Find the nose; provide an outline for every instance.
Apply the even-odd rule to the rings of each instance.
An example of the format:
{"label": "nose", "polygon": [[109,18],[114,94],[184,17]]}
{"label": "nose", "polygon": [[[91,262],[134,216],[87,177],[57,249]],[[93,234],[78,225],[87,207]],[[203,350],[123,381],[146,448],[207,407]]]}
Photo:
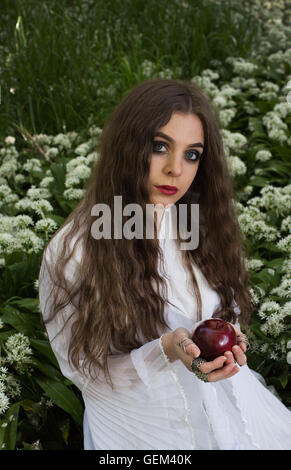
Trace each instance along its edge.
{"label": "nose", "polygon": [[179,155],[178,152],[172,152],[168,154],[167,161],[164,167],[164,171],[167,175],[170,173],[174,176],[180,176],[182,172],[182,159]]}

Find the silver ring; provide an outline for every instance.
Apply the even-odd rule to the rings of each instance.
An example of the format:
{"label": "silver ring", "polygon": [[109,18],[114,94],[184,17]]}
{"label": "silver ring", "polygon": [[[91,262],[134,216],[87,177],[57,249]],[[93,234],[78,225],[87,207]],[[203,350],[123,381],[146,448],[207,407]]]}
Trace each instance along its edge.
{"label": "silver ring", "polygon": [[238,343],[242,343],[241,342],[246,344],[246,349],[249,349],[250,345],[250,344],[246,335],[242,333],[238,335],[237,338]]}
{"label": "silver ring", "polygon": [[191,363],[191,368],[195,375],[201,380],[205,382],[208,382],[208,374],[201,372],[200,369],[201,364],[207,362],[205,359],[201,358],[194,358]]}
{"label": "silver ring", "polygon": [[178,343],[178,344],[180,348],[184,351],[185,354],[189,354],[187,352],[184,344],[182,344],[184,341],[189,340],[191,341],[191,339],[187,337],[183,339]]}

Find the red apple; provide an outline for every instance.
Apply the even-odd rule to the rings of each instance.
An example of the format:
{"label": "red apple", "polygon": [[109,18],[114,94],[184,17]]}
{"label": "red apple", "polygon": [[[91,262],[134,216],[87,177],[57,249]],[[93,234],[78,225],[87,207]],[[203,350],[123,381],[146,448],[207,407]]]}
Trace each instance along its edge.
{"label": "red apple", "polygon": [[198,346],[201,352],[200,356],[208,361],[213,361],[216,357],[221,356],[227,351],[232,351],[232,347],[237,344],[237,338],[236,333],[231,324],[220,319],[209,319],[202,322],[195,328],[192,338],[193,342]]}

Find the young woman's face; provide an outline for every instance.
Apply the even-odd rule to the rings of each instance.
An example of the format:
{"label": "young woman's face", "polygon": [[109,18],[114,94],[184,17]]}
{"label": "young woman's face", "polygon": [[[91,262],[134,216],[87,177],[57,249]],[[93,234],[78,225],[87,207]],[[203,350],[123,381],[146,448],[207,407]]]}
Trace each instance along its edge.
{"label": "young woman's face", "polygon": [[[191,114],[186,114],[179,112],[174,112],[167,124],[159,129],[154,137],[153,150],[150,159],[150,164],[148,186],[150,201],[153,204],[161,204],[165,206],[175,203],[186,193],[194,179],[199,167],[199,156],[203,153],[204,137],[202,124],[198,116]],[[166,194],[158,189],[157,186],[175,186],[178,192]]]}

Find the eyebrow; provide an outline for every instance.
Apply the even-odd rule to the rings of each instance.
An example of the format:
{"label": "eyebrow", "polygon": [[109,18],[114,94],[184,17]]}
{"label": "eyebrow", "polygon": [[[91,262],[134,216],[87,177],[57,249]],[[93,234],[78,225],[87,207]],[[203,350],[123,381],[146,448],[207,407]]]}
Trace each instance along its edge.
{"label": "eyebrow", "polygon": [[[158,131],[157,133],[156,131],[155,137],[158,136],[162,137],[169,141],[170,143],[174,143],[174,141],[171,137],[164,133]],[[196,142],[198,143],[189,144],[188,147],[197,147],[204,148],[203,144],[200,142]]]}

